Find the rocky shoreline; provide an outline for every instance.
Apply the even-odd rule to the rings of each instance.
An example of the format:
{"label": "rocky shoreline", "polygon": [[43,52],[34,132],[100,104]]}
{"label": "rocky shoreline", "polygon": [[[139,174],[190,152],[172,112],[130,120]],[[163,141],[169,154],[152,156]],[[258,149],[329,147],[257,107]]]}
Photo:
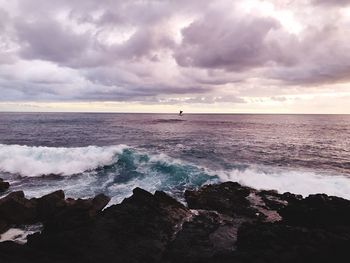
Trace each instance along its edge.
{"label": "rocky shoreline", "polygon": [[39,198],[26,199],[23,192],[12,192],[0,200],[0,234],[11,228],[40,223],[44,224],[42,231],[29,236],[26,244],[21,245],[11,241],[0,242],[0,261],[5,263],[18,262],[61,262],[184,262],[344,262],[348,262],[350,245],[350,200],[329,196],[323,194],[311,195],[305,198],[289,193],[280,194],[274,191],[260,191],[231,182],[205,186],[199,189],[185,191],[186,206],[159,190],[152,194],[140,188],[135,188],[131,197],[127,198],[120,204],[110,206],[103,210],[110,198],[102,194],[90,199],[66,199],[63,191],[58,191]]}

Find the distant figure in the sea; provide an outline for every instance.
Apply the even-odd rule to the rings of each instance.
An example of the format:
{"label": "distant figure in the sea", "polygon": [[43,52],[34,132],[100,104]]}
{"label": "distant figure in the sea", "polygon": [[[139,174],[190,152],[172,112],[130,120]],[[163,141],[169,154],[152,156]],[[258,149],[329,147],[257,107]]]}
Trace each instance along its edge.
{"label": "distant figure in the sea", "polygon": [[180,109],[179,116],[183,116],[183,111],[181,110]]}

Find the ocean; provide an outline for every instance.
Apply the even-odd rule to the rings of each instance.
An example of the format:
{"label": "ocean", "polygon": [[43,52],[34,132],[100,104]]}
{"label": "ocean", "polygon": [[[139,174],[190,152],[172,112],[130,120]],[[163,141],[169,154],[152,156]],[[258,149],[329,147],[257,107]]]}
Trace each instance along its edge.
{"label": "ocean", "polygon": [[106,113],[0,113],[0,177],[11,183],[10,191],[23,190],[27,197],[37,197],[62,188],[68,197],[81,198],[91,197],[99,193],[104,193],[112,198],[111,204],[118,203],[132,194],[132,188],[139,187],[149,191],[163,190],[181,201],[185,190],[199,187],[205,184],[233,181],[259,189],[274,189],[280,192],[290,192],[305,195],[316,193],[324,193],[350,199],[350,115],[290,115],[238,114],[187,114],[180,116],[173,114],[128,114]]}

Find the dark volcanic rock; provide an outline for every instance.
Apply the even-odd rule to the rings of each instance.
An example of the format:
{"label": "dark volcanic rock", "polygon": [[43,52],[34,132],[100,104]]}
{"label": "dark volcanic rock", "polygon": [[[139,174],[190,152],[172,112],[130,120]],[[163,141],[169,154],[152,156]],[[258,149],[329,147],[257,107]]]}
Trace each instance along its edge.
{"label": "dark volcanic rock", "polygon": [[0,219],[4,220],[9,224],[28,224],[36,222],[36,202],[29,200],[24,197],[24,193],[21,191],[13,192],[8,195],[0,200]]}
{"label": "dark volcanic rock", "polygon": [[[101,212],[97,211],[108,201],[101,195],[89,200],[68,200],[68,204],[45,223],[45,227],[41,234],[36,234],[30,237],[27,244],[18,248],[18,259],[16,254],[11,256],[19,262],[159,262],[168,244],[174,237],[184,222],[191,217],[191,212],[184,206],[164,193],[158,191],[153,195],[139,188],[135,188],[131,197],[126,199],[120,204],[111,206]],[[10,255],[14,249],[0,243],[0,254]],[[95,213],[85,212],[95,208]]]}
{"label": "dark volcanic rock", "polygon": [[7,222],[3,219],[1,217],[0,222],[0,235],[1,237],[1,233],[6,232],[4,231],[8,230],[9,226]]}
{"label": "dark volcanic rock", "polygon": [[233,251],[237,236],[238,224],[232,220],[232,218],[214,212],[202,210],[204,211],[198,211],[198,215],[196,215],[189,221],[184,223],[182,229],[178,233],[175,239],[170,243],[164,256],[164,261],[175,262],[194,262],[194,261],[211,259],[216,253],[228,253]]}
{"label": "dark volcanic rock", "polygon": [[288,262],[303,262],[307,263],[314,262],[348,262],[348,249],[350,246],[350,232],[348,228],[347,231],[335,233],[322,229],[312,229],[290,226],[278,223],[273,224],[269,223],[256,223],[244,225],[240,228],[237,242],[240,260],[244,262],[269,262],[273,263]]}
{"label": "dark volcanic rock", "polygon": [[186,191],[185,195],[189,209],[163,192],[158,191],[153,194],[139,188],[134,189],[133,195],[121,203],[102,210],[110,199],[102,194],[90,199],[65,199],[63,191],[58,191],[42,197],[26,200],[22,192],[15,192],[0,200],[0,230],[8,228],[14,222],[30,222],[40,220],[45,226],[41,234],[37,233],[28,238],[28,243],[22,246],[9,242],[0,243],[0,262],[37,263],[51,262],[55,263],[116,262],[160,262],[164,263],[179,262],[243,262],[247,263],[264,262],[268,263],[295,262],[348,262],[350,242],[350,201],[340,198],[323,195],[312,195],[304,199],[300,196],[288,193],[280,194],[274,191],[259,191],[233,183],[205,186],[197,191]]}
{"label": "dark volcanic rock", "polygon": [[88,199],[80,199],[76,200],[70,199],[65,200],[64,191],[60,190],[38,198],[26,199],[22,191],[13,192],[0,200],[0,234],[7,230],[8,226],[13,225],[22,225],[40,222],[46,223],[46,227],[57,227],[61,225],[69,225],[66,221],[72,221],[72,227],[73,227],[81,222],[77,218],[83,218],[82,221],[87,221],[84,219],[92,217],[98,212],[102,210],[109,202],[110,198],[102,194],[98,195],[94,198]]}
{"label": "dark volcanic rock", "polygon": [[[52,202],[48,202],[50,203],[52,208],[50,213],[46,213],[44,218],[42,222],[46,222],[45,227],[46,231],[54,233],[67,230],[68,231],[88,225],[93,221],[98,212],[99,212],[107,205],[110,200],[110,198],[102,194],[98,195],[94,198],[86,199],[78,199],[76,200],[69,198],[67,200],[61,199],[63,195],[56,191],[55,193],[51,194]],[[48,197],[44,202],[48,201]],[[40,199],[38,201],[40,204]]]}
{"label": "dark volcanic rock", "polygon": [[295,200],[281,210],[280,213],[283,217],[283,219],[286,224],[311,227],[319,227],[344,226],[350,226],[350,201],[342,198],[332,196],[328,196],[324,194],[317,194],[315,195],[310,195],[304,199]]}
{"label": "dark volcanic rock", "polygon": [[[167,244],[181,227],[182,223],[190,217],[191,213],[188,209],[178,202],[164,193],[158,191],[153,195],[139,188],[135,188],[131,197],[124,200],[121,204],[112,206],[108,208],[96,219],[92,236],[97,249],[102,252],[94,258],[103,260],[108,255],[116,260],[113,262],[155,262],[159,261],[165,249]],[[107,248],[105,244],[108,244]]]}
{"label": "dark volcanic rock", "polygon": [[5,192],[10,186],[11,185],[7,182],[3,181],[2,177],[1,179],[0,177],[0,193]]}
{"label": "dark volcanic rock", "polygon": [[250,203],[247,198],[251,192],[250,188],[241,186],[240,184],[233,182],[227,182],[222,184],[214,185],[210,185],[204,186],[197,191],[191,191],[187,190],[185,193],[185,199],[188,204],[189,208],[194,209],[200,209],[217,211],[217,212],[228,215],[239,215],[250,216],[255,217],[257,211],[250,206]]}
{"label": "dark volcanic rock", "polygon": [[37,216],[39,221],[46,221],[50,218],[54,216],[57,212],[66,206],[65,196],[63,191],[59,189],[59,191],[54,192],[37,199],[38,198],[33,198],[37,204]]}

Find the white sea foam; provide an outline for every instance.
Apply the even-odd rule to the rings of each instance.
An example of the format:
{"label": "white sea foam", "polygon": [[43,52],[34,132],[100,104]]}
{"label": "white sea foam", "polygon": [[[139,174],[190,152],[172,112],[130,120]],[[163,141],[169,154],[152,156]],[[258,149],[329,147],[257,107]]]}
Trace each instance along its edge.
{"label": "white sea foam", "polygon": [[[173,158],[165,154],[152,154],[132,149],[132,161],[136,166],[136,170],[141,175],[129,180],[116,183],[119,175],[117,170],[103,179],[103,180],[89,173],[75,179],[73,185],[70,181],[57,183],[51,182],[52,190],[47,184],[34,187],[30,184],[28,189],[24,189],[27,194],[35,196],[43,191],[48,192],[58,189],[63,189],[73,197],[86,197],[99,192],[107,192],[118,202],[131,194],[131,189],[138,186],[150,191],[175,189],[179,186],[195,187],[205,183],[214,183],[220,181],[235,181],[248,186],[259,189],[274,189],[280,192],[290,192],[300,194],[304,196],[315,193],[324,193],[350,199],[350,176],[335,174],[322,174],[316,171],[310,171],[279,169],[272,167],[252,167],[245,169],[239,169],[215,171],[188,163],[182,160]],[[94,146],[71,148],[34,147],[15,145],[0,145],[0,171],[28,177],[36,177],[49,174],[71,175],[93,170],[99,167],[115,163],[120,155],[128,147],[124,145],[100,147]],[[144,154],[148,156],[148,160],[143,159]],[[205,175],[209,176],[207,182]]]}
{"label": "white sea foam", "polygon": [[243,170],[222,171],[217,173],[221,180],[222,181],[234,181],[244,185],[259,189],[273,189],[278,191],[281,193],[286,192],[290,192],[307,196],[310,194],[323,193],[330,195],[342,197],[350,200],[350,177],[343,175],[332,175],[320,174],[316,172],[293,170],[294,171],[282,169],[277,170],[272,168],[268,171],[266,171],[266,166],[265,169],[254,168]]}
{"label": "white sea foam", "polygon": [[11,228],[2,234],[0,236],[0,242],[8,241],[12,241],[19,244],[25,244],[27,241],[27,237],[37,232],[41,232],[44,226],[40,223],[33,225],[27,225],[23,226],[20,228]]}
{"label": "white sea foam", "polygon": [[94,146],[71,148],[55,147],[33,147],[17,145],[6,145],[0,144],[0,171],[28,177],[35,177],[48,174],[71,175],[98,168],[98,167],[111,164],[115,161],[115,156],[120,153],[127,147],[124,145],[101,147]]}

